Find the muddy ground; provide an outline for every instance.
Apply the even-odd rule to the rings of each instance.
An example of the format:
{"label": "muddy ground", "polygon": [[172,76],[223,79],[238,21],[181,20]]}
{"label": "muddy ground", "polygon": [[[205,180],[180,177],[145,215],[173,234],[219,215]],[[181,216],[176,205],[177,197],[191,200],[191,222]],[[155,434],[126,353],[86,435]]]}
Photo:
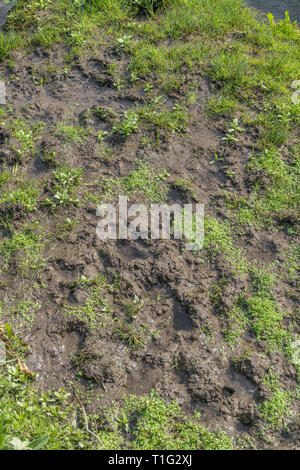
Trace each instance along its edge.
{"label": "muddy ground", "polygon": [[[14,137],[0,128],[1,145],[0,162],[4,166],[20,165],[23,173],[42,184],[45,198],[51,195],[50,179],[53,168],[44,158],[50,151],[56,154],[56,165],[64,163],[71,167],[84,169],[84,185],[78,189],[79,206],[66,206],[52,211],[41,203],[38,207],[39,219],[47,233],[48,243],[43,255],[47,262],[29,282],[17,275],[17,260],[12,260],[0,286],[1,297],[7,301],[13,296],[21,298],[27,288],[32,288],[31,300],[40,304],[31,327],[17,330],[31,346],[25,363],[37,375],[37,385],[46,388],[68,387],[70,380],[84,391],[92,385],[97,399],[107,405],[121,400],[124,394],[144,394],[155,388],[166,400],[177,400],[186,412],[201,411],[203,423],[213,430],[217,425],[232,435],[251,436],[261,448],[269,448],[268,442],[257,438],[262,423],[256,406],[268,397],[269,392],[262,379],[272,366],[287,389],[292,388],[296,377],[295,367],[287,364],[282,352],[265,352],[264,344],[249,333],[234,351],[224,342],[223,331],[226,326],[226,319],[219,310],[230,309],[237,295],[248,289],[249,278],[233,275],[232,266],[219,253],[212,261],[204,260],[196,254],[183,250],[184,242],[174,240],[142,241],[100,241],[96,235],[96,202],[85,194],[102,195],[97,182],[103,178],[120,178],[135,168],[135,160],[143,160],[158,168],[165,168],[170,172],[168,203],[204,203],[208,214],[221,217],[225,210],[220,199],[223,190],[248,197],[251,182],[245,168],[256,145],[256,135],[251,127],[233,148],[223,146],[224,126],[222,119],[210,120],[204,110],[205,99],[216,90],[208,79],[198,77],[198,99],[192,109],[192,118],[184,137],[161,133],[159,149],[143,145],[144,138],[153,138],[153,130],[139,131],[125,140],[113,138],[110,144],[114,152],[109,159],[98,158],[96,131],[110,129],[110,122],[103,122],[88,111],[95,106],[109,107],[119,114],[147,101],[146,93],[133,87],[118,91],[106,71],[112,57],[118,62],[120,75],[125,72],[124,59],[115,51],[103,45],[92,58],[81,59],[64,74],[65,48],[56,45],[51,51],[37,49],[24,56],[23,52],[14,52],[14,81],[9,66],[1,66],[1,74],[7,83],[7,103],[28,122],[44,122],[35,156],[19,161],[13,149]],[[272,232],[251,227],[240,239],[249,261],[255,259],[267,264],[280,260],[280,254],[290,246],[288,230]],[[105,274],[107,284],[116,287],[103,289],[103,296],[111,309],[107,314],[102,310],[100,325],[93,326],[67,313],[65,306],[83,305],[92,290],[79,279],[94,279]],[[53,131],[57,122],[65,120],[76,125],[89,126],[93,131],[84,141],[67,143]],[[299,444],[299,422],[293,418],[287,431],[270,433],[273,448],[296,448]],[[285,294],[292,286],[281,281],[275,288],[282,309],[293,311],[297,304],[297,298]],[[18,227],[33,220],[33,215],[17,207],[11,220],[10,209],[3,206],[1,214]],[[119,332],[125,322],[132,324],[142,342],[142,347],[130,348]],[[68,218],[76,222],[71,232],[58,237],[57,226]],[[211,293],[213,286],[225,279],[229,280],[223,286],[217,306]],[[186,93],[183,86],[177,93],[169,96],[165,106],[171,107]],[[184,191],[174,184],[179,178],[192,180],[192,191]],[[217,163],[211,164],[216,152],[221,158]],[[47,70],[47,78],[40,87],[40,79]],[[244,358],[243,353],[249,349],[254,353]],[[131,201],[138,202],[140,196],[132,196]],[[129,317],[132,308],[136,314]]]}

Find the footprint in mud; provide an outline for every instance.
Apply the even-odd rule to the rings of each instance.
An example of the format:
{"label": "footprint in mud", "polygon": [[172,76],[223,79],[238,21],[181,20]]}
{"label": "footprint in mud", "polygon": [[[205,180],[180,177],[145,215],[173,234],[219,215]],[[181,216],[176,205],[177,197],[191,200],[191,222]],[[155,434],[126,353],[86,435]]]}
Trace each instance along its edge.
{"label": "footprint in mud", "polygon": [[118,253],[127,260],[141,259],[145,259],[148,257],[148,253],[142,249],[138,248],[134,245],[130,243],[119,243],[118,246]]}
{"label": "footprint in mud", "polygon": [[139,394],[149,393],[155,386],[159,381],[160,371],[158,368],[154,369],[146,368],[148,369],[142,368],[140,371],[134,372],[128,377],[127,382],[127,389],[130,393]]}
{"label": "footprint in mud", "polygon": [[233,396],[238,399],[242,401],[247,403],[252,402],[255,398],[257,387],[248,379],[245,376],[229,367],[225,375],[225,385],[223,389],[224,394],[228,396]]}
{"label": "footprint in mud", "polygon": [[187,313],[185,313],[182,307],[179,302],[175,301],[173,303],[173,310],[174,314],[173,321],[173,325],[174,329],[178,331],[182,330],[189,331],[187,330],[192,330],[193,326],[190,317]]}

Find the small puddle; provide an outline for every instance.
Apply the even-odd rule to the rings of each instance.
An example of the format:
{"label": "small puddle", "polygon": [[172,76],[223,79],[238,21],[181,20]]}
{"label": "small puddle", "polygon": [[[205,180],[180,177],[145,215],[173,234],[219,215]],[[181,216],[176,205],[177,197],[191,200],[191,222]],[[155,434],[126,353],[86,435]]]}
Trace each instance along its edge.
{"label": "small puddle", "polygon": [[5,21],[7,15],[10,10],[15,4],[16,2],[14,1],[7,3],[2,0],[0,0],[0,27],[2,26]]}
{"label": "small puddle", "polygon": [[240,400],[247,402],[252,402],[255,398],[255,394],[257,389],[256,385],[249,380],[242,374],[236,371],[231,368],[229,368],[226,373],[225,380],[225,386],[223,390],[228,392],[229,395],[233,395]]}
{"label": "small puddle", "polygon": [[134,372],[128,376],[127,381],[127,390],[131,393],[138,395],[144,394],[148,394],[153,388],[155,389],[157,384],[159,384],[160,380],[160,376],[161,372],[159,368],[142,367],[142,369]]}
{"label": "small puddle", "polygon": [[192,330],[193,327],[192,322],[188,314],[184,312],[184,311],[179,302],[175,301],[173,301],[173,313],[174,311],[173,325],[175,330],[183,330],[187,331],[188,330]]}
{"label": "small puddle", "polygon": [[300,24],[300,4],[299,0],[247,0],[247,4],[265,13],[272,13],[275,18],[280,20],[284,19],[285,15],[285,11],[288,11],[290,18],[292,22],[297,21],[298,24]]}
{"label": "small puddle", "polygon": [[[172,371],[162,371],[161,367],[151,364],[149,364],[143,360],[140,368],[127,376],[126,391],[130,394],[141,395],[148,394],[152,389],[159,391],[162,384],[171,384],[172,391],[176,391],[180,395],[186,395],[187,380],[185,374],[179,372],[174,370]],[[158,361],[159,360],[161,352],[164,352],[164,348],[152,344],[146,356],[149,354],[151,356],[155,355]],[[190,409],[189,402],[185,402],[185,411],[189,413]]]}
{"label": "small puddle", "polygon": [[83,340],[77,332],[73,331],[72,331],[65,336],[63,346],[64,353],[67,360],[70,360],[71,356],[76,353],[79,346],[83,344]]}
{"label": "small puddle", "polygon": [[169,293],[167,288],[161,285],[158,285],[151,289],[151,290],[149,293],[152,301],[163,301],[168,299],[171,297]]}
{"label": "small puddle", "polygon": [[136,259],[146,259],[149,255],[149,253],[141,248],[138,244],[134,244],[126,242],[124,243],[118,243],[117,248],[118,253],[120,253],[122,257],[130,261]]}

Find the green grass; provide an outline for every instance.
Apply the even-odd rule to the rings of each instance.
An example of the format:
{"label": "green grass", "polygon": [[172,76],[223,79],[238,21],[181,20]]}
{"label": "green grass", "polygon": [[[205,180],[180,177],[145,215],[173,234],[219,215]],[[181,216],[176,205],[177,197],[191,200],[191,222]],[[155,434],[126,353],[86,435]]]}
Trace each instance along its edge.
{"label": "green grass", "polygon": [[249,316],[252,321],[252,329],[259,340],[266,340],[271,349],[284,349],[287,343],[291,342],[289,333],[282,326],[282,322],[285,315],[284,312],[280,311],[276,303],[273,299],[255,296],[246,301],[246,309]]}
{"label": "green grass", "polygon": [[10,54],[15,48],[20,46],[22,42],[20,37],[14,32],[10,32],[6,33],[0,31],[0,60],[2,60],[8,58]]}
{"label": "green grass", "polygon": [[170,46],[156,44],[146,39],[140,44],[132,44],[130,51],[132,58],[129,67],[130,73],[142,78],[152,77],[155,70],[156,78],[165,90],[169,91],[173,88],[178,88],[178,86],[170,86],[170,78],[175,78],[180,86],[182,84],[185,76],[184,72],[193,70],[193,68],[203,66],[208,58],[213,54],[213,46],[202,42],[197,38],[191,40],[188,44],[176,43]]}
{"label": "green grass", "polygon": [[86,138],[86,131],[83,127],[79,126],[69,125],[64,122],[62,122],[57,125],[57,127],[56,131],[58,135],[62,136],[67,143],[76,142],[83,142]]}
{"label": "green grass", "polygon": [[136,170],[134,170],[126,176],[123,180],[123,185],[126,191],[130,193],[136,193],[141,192],[148,200],[153,201],[157,201],[162,200],[166,197],[168,189],[166,184],[164,182],[168,176],[166,170],[162,170],[158,173],[149,165],[145,163],[137,162],[136,166]]}
{"label": "green grass", "polygon": [[77,196],[77,188],[81,185],[82,181],[82,176],[83,170],[70,168],[65,165],[63,165],[54,170],[52,176],[52,187],[51,185],[52,198],[47,198],[44,200],[44,204],[54,207],[64,205],[78,205],[80,202]]}
{"label": "green grass", "polygon": [[98,106],[91,109],[92,113],[100,120],[106,122],[116,117],[117,115],[117,113],[111,108],[103,106]]}
{"label": "green grass", "polygon": [[281,279],[286,280],[293,282],[297,280],[298,271],[299,267],[300,244],[293,241],[290,246],[283,252],[283,259],[281,263],[276,263],[278,266]]}
{"label": "green grass", "polygon": [[[221,303],[222,291],[222,283],[213,285],[209,295],[214,305],[221,314],[225,313],[228,321],[228,327],[223,331],[226,340],[232,347],[243,338],[245,331],[250,330],[254,333],[257,339],[265,341],[269,349],[284,351],[289,359],[291,355],[291,345],[293,338],[292,327],[288,328],[283,326],[283,320],[289,316],[288,312],[281,311],[273,295],[272,290],[277,279],[275,274],[263,268],[258,268],[255,261],[249,262],[245,256],[245,252],[234,243],[230,224],[222,223],[211,217],[205,216],[205,230],[204,246],[211,261],[218,255],[225,258],[230,264],[233,270],[239,277],[247,275],[251,277],[250,285],[252,296],[241,295],[237,297],[231,310],[224,310]],[[223,282],[229,282],[225,278]]]}
{"label": "green grass", "polygon": [[114,124],[113,128],[112,129],[114,133],[117,133],[123,136],[127,137],[138,130],[139,126],[139,118],[138,114],[134,111],[130,110],[131,111],[126,111],[124,114],[124,118],[118,122]]}
{"label": "green grass", "polygon": [[[48,393],[37,393],[17,366],[8,365],[1,368],[0,377],[0,449],[9,449],[48,448],[53,450],[62,448],[67,449],[82,448],[89,439],[86,432],[76,426],[76,408],[66,403],[69,394],[63,391],[52,394]],[[86,444],[89,449],[92,445]],[[63,402],[67,406],[62,406]]]}
{"label": "green grass", "polygon": [[183,133],[185,129],[188,122],[188,112],[182,108],[180,104],[175,105],[171,110],[167,109],[161,110],[151,104],[150,106],[146,106],[140,110],[141,119],[146,123],[154,125],[157,132],[161,132],[163,130],[173,133]]}
{"label": "green grass", "polygon": [[33,300],[29,292],[27,292],[22,299],[15,301],[15,299],[3,300],[0,304],[0,319],[3,320],[9,321],[12,327],[18,329],[22,329],[22,331],[29,331],[31,328],[37,312],[41,307],[39,302]]}
{"label": "green grass", "polygon": [[102,190],[102,197],[106,200],[114,198],[119,194],[126,194],[129,196],[133,194],[140,195],[146,202],[156,202],[163,201],[166,199],[168,192],[168,186],[165,181],[168,177],[168,172],[164,169],[160,169],[159,172],[151,165],[142,161],[138,161],[134,164],[136,168],[120,179],[104,178],[99,182]]}
{"label": "green grass", "polygon": [[249,271],[249,263],[246,258],[244,250],[238,247],[235,242],[233,236],[232,229],[229,223],[218,221],[217,219],[210,216],[205,216],[205,227],[204,248],[207,252],[209,257],[212,259],[219,254],[222,256],[231,264],[233,271],[242,275]]}
{"label": "green grass", "polygon": [[4,120],[3,124],[8,128],[12,135],[16,140],[16,144],[11,147],[14,152],[21,157],[31,156],[35,154],[35,144],[43,127],[43,123],[39,123],[29,124],[20,117],[16,119],[10,119],[7,124]]}
{"label": "green grass", "polygon": [[245,312],[240,307],[240,298],[237,298],[234,305],[230,311],[226,313],[228,324],[227,328],[224,331],[224,337],[226,342],[233,348],[235,347],[237,343],[240,343],[245,331],[249,329],[250,324],[249,320],[245,314]]}
{"label": "green grass", "polygon": [[282,389],[280,386],[277,376],[273,372],[265,375],[264,379],[264,383],[269,389],[272,395],[269,399],[265,400],[259,407],[262,416],[266,423],[267,428],[280,429],[286,427],[286,418],[292,415],[290,407],[292,400],[293,395],[290,391]]}
{"label": "green grass", "polygon": [[36,210],[40,194],[40,190],[34,182],[29,181],[29,182],[21,181],[18,188],[14,189],[11,191],[6,191],[2,193],[0,192],[0,203],[6,203],[10,206],[13,206],[19,204],[23,207],[25,211],[30,212]]}
{"label": "green grass", "polygon": [[234,116],[235,113],[239,106],[239,103],[236,97],[232,96],[229,90],[225,88],[220,94],[215,94],[207,99],[206,104],[206,111],[209,116],[213,118],[223,116]]}
{"label": "green grass", "polygon": [[87,294],[87,297],[83,305],[65,305],[64,311],[67,315],[71,315],[75,317],[82,322],[86,323],[91,328],[99,327],[100,326],[104,327],[106,322],[109,318],[113,311],[113,309],[105,298],[105,289],[111,287],[106,284],[104,279],[100,284],[96,286],[92,286]]}
{"label": "green grass", "polygon": [[36,31],[32,36],[31,41],[32,46],[40,46],[46,48],[50,48],[52,47],[62,39],[62,34],[59,30],[55,29],[50,25],[48,27],[46,26],[41,30]]}
{"label": "green grass", "polygon": [[[126,399],[124,407],[118,414],[121,419],[121,427],[124,427],[128,431],[132,429],[132,434],[133,438],[130,444],[129,448],[139,450],[165,449],[166,450],[184,450],[195,449],[216,450],[233,449],[234,445],[230,437],[228,437],[224,431],[217,431],[216,433],[208,432],[199,422],[199,414],[192,419],[185,417],[180,408],[175,402],[168,404],[163,400],[155,392],[147,396],[139,398],[133,396]],[[119,435],[118,429],[114,434]]]}
{"label": "green grass", "polygon": [[121,340],[128,344],[129,348],[136,349],[140,347],[143,347],[144,343],[144,339],[142,333],[138,331],[136,327],[126,322],[122,322],[120,321],[118,325],[114,330],[114,331]]}
{"label": "green grass", "polygon": [[288,210],[296,213],[299,206],[299,199],[300,195],[298,182],[299,178],[300,159],[299,158],[300,153],[297,147],[290,151],[292,157],[290,162],[285,162],[280,154],[280,150],[272,147],[258,154],[252,156],[248,168],[249,174],[255,175],[255,179],[252,185],[252,193],[250,198],[236,197],[231,194],[227,194],[227,207],[233,210],[236,216],[241,223],[249,225],[265,226],[273,223],[274,214],[280,218],[281,214],[285,215]]}
{"label": "green grass", "polygon": [[42,251],[46,242],[45,237],[37,224],[26,224],[21,231],[12,231],[8,236],[3,238],[0,242],[1,269],[7,269],[9,263],[13,260],[16,265],[17,269],[21,275],[27,276],[31,270],[36,270],[44,265],[44,259],[42,255]]}
{"label": "green grass", "polygon": [[[182,412],[178,404],[174,403],[167,403],[155,393],[142,397],[131,396],[127,398],[122,406],[106,409],[96,408],[92,415],[84,410],[85,404],[84,400],[77,401],[72,399],[71,392],[63,389],[53,392],[37,392],[30,382],[17,366],[11,364],[1,368],[0,379],[0,449],[29,449],[70,450],[87,449],[119,449],[158,450],[162,449],[179,450],[204,449],[209,450],[235,448],[231,439],[224,431],[210,432],[199,423],[199,417],[189,418]],[[87,431],[84,412],[89,426]]]}
{"label": "green grass", "polygon": [[243,295],[236,297],[234,304],[231,310],[225,312],[228,322],[228,326],[224,333],[226,341],[233,347],[242,340],[246,331],[253,331],[257,340],[266,342],[266,350],[275,350],[284,352],[290,362],[292,351],[291,345],[295,338],[292,327],[286,327],[283,322],[284,319],[289,318],[289,314],[281,310],[272,296],[269,291],[269,286],[266,290],[264,285],[254,296],[247,297]]}

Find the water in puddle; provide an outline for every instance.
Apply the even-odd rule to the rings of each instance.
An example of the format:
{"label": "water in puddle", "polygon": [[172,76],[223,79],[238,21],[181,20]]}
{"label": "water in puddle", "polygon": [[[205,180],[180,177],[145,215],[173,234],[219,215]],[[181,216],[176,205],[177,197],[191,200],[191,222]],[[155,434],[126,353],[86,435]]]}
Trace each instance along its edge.
{"label": "water in puddle", "polygon": [[298,25],[300,22],[300,1],[298,0],[248,0],[247,3],[251,6],[266,13],[272,13],[275,18],[280,20],[284,19],[285,15],[285,11],[288,11],[290,18],[292,22],[297,21]]}
{"label": "water in puddle", "polygon": [[225,380],[225,386],[224,388],[228,389],[228,394],[234,394],[235,397],[245,402],[249,402],[253,401],[257,389],[256,385],[249,380],[242,374],[236,371],[231,368],[230,367],[226,373]]}
{"label": "water in puddle", "polygon": [[173,303],[173,310],[174,314],[173,321],[173,325],[175,330],[191,330],[192,328],[192,323],[190,318],[188,314],[185,313],[179,302],[175,301]]}
{"label": "water in puddle", "polygon": [[133,243],[126,241],[127,242],[122,242],[118,243],[118,253],[124,258],[129,260],[130,261],[137,259],[145,259],[148,257],[148,253],[143,248],[140,243],[133,244]]}
{"label": "water in puddle", "polygon": [[0,0],[0,27],[4,22],[6,18],[7,14],[12,7],[13,7],[15,3],[14,1],[12,2],[7,3],[2,0]]}

